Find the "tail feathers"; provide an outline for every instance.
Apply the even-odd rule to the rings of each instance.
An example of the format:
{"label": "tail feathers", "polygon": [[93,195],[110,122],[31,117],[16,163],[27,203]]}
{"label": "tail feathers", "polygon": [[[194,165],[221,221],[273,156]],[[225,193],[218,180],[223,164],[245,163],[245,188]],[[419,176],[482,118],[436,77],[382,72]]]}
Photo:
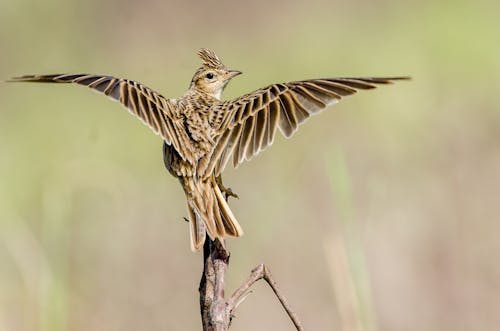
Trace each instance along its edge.
{"label": "tail feathers", "polygon": [[226,234],[234,237],[238,237],[243,235],[243,231],[241,227],[232,212],[217,184],[214,184],[214,191],[216,196],[216,200],[219,208],[219,213],[216,214],[220,215],[222,219],[221,220],[223,224]]}
{"label": "tail feathers", "polygon": [[194,212],[192,208],[191,209],[188,204],[188,209],[190,224],[190,236],[191,250],[194,252],[199,251],[203,246],[206,236],[206,228],[204,223]]}
{"label": "tail feathers", "polygon": [[204,181],[195,182],[192,178],[186,178],[188,182],[184,185],[188,200],[188,211],[191,225],[190,228],[191,247],[193,251],[197,251],[202,247],[205,240],[205,230],[212,240],[217,238],[222,239],[228,236],[238,237],[243,235],[243,230],[234,216],[216,182],[211,179]]}

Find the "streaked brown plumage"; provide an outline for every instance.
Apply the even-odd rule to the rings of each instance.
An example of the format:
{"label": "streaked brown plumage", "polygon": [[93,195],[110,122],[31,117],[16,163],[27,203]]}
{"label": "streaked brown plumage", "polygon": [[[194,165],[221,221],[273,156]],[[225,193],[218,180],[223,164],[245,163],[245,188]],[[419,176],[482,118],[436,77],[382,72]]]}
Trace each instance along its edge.
{"label": "streaked brown plumage", "polygon": [[99,75],[73,74],[29,75],[11,79],[17,82],[40,82],[73,83],[87,86],[101,92],[124,105],[130,112],[138,117],[164,140],[164,162],[170,173],[179,179],[186,195],[190,225],[191,248],[195,252],[202,247],[207,232],[211,238],[237,237],[242,235],[243,231],[230,209],[223,194],[235,195],[221,185],[220,175],[229,161],[236,167],[244,161],[250,159],[272,143],[278,129],[287,138],[292,136],[306,119],[346,96],[353,94],[361,89],[371,89],[380,84],[388,84],[408,77],[366,78],[334,78],[305,80],[271,85],[229,101],[220,101],[221,93],[229,81],[241,72],[227,69],[214,52],[207,49],[201,49],[198,54],[204,63],[194,74],[189,88],[183,96],[177,99],[167,99],[156,92],[134,81]]}

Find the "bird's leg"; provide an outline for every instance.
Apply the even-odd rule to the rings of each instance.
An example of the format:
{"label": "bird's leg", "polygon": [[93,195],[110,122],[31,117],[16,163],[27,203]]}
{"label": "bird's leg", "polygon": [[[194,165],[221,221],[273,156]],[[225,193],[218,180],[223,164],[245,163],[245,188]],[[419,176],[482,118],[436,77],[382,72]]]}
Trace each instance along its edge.
{"label": "bird's leg", "polygon": [[227,201],[229,197],[239,198],[239,196],[230,189],[232,188],[226,188],[223,184],[221,175],[215,177],[216,182],[219,187],[224,194]]}

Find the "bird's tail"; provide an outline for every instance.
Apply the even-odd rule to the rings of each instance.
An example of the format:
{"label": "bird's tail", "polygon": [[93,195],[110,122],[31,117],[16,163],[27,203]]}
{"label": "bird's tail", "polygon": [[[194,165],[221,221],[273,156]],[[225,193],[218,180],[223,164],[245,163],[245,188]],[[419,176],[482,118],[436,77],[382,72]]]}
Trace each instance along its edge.
{"label": "bird's tail", "polygon": [[234,216],[227,203],[218,185],[213,177],[206,180],[201,179],[197,180],[191,177],[184,177],[181,179],[186,195],[190,227],[191,249],[196,252],[203,246],[207,232],[211,239],[217,238],[221,240],[227,236],[238,237],[243,235],[243,230]]}

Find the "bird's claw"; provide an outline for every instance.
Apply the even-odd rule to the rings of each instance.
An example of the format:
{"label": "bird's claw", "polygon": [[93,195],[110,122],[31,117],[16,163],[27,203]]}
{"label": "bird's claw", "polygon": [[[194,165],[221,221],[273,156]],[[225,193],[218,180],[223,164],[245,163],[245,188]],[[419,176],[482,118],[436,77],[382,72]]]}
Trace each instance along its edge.
{"label": "bird's claw", "polygon": [[234,198],[239,199],[239,196],[235,193],[233,192],[231,188],[221,187],[221,189],[225,196],[225,198],[227,201],[229,197],[233,197]]}
{"label": "bird's claw", "polygon": [[235,193],[233,192],[231,188],[227,188],[223,185],[221,176],[217,176],[216,178],[216,182],[222,192],[223,193],[224,193],[225,198],[227,201],[229,197],[231,197],[239,199],[239,196]]}

